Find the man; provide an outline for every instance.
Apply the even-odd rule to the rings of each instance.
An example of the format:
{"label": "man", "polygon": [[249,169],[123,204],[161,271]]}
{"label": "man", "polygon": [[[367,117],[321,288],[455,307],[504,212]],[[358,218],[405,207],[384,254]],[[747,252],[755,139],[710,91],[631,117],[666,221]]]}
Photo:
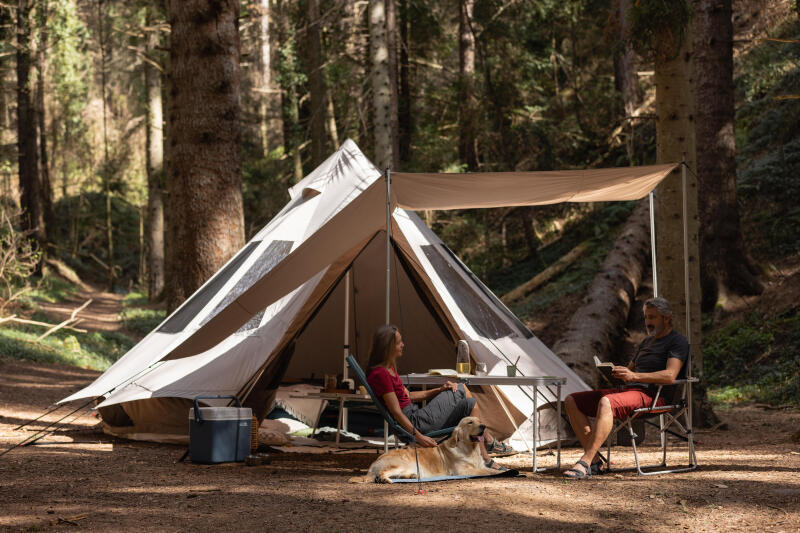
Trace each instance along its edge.
{"label": "man", "polygon": [[[666,298],[651,298],[644,303],[645,326],[649,335],[640,345],[634,357],[627,366],[613,366],[612,376],[626,383],[622,387],[570,394],[565,401],[566,411],[573,429],[584,450],[584,454],[572,468],[564,472],[564,476],[573,479],[581,479],[603,471],[598,451],[610,434],[614,419],[624,419],[636,409],[652,406],[658,384],[671,385],[678,376],[689,355],[689,344],[683,336],[672,329],[672,311]],[[669,392],[662,392],[657,405],[665,405]],[[590,425],[588,417],[595,417],[594,425]]]}

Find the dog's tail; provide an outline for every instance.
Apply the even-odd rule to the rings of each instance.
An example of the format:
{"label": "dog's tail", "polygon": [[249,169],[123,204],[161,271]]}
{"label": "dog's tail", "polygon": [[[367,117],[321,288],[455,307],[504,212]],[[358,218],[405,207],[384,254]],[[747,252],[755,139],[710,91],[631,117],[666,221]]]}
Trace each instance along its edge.
{"label": "dog's tail", "polygon": [[375,477],[372,473],[368,473],[363,476],[358,476],[349,478],[348,481],[350,483],[367,483],[374,482]]}

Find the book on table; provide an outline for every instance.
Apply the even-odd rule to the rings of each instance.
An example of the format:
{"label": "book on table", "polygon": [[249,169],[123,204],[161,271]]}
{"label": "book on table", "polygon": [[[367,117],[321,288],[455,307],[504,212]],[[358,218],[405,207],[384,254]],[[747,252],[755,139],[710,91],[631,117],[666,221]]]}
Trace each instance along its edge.
{"label": "book on table", "polygon": [[455,378],[465,376],[469,376],[470,374],[459,373],[453,369],[448,369],[439,368],[435,369],[429,369],[428,372],[429,375],[437,375]]}
{"label": "book on table", "polygon": [[615,365],[611,362],[601,362],[596,354],[593,358],[596,367],[607,384],[614,387],[624,384],[624,382],[617,378],[613,377],[612,372]]}

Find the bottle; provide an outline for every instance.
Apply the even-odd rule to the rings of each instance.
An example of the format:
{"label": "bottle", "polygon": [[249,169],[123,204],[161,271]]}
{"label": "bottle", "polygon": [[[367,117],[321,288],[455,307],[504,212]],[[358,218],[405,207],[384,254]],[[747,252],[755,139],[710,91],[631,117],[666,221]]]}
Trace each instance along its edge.
{"label": "bottle", "polygon": [[466,340],[462,339],[458,341],[457,353],[456,370],[458,374],[470,374],[469,346]]}

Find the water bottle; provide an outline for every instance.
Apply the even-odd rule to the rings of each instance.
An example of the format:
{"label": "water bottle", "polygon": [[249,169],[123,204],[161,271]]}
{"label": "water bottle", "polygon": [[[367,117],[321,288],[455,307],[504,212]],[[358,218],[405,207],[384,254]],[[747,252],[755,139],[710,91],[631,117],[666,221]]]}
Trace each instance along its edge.
{"label": "water bottle", "polygon": [[470,374],[469,346],[466,340],[462,339],[458,341],[457,352],[456,370],[458,374]]}

